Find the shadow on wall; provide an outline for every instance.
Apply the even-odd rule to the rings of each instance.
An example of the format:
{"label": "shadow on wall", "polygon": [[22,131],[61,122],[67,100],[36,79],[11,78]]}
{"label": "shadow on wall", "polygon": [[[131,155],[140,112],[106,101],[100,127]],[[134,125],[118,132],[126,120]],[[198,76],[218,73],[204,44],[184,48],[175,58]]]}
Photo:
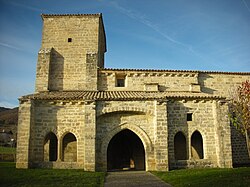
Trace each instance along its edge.
{"label": "shadow on wall", "polygon": [[234,125],[230,124],[231,130],[231,137],[232,153],[232,157],[233,167],[248,166],[250,166],[250,159],[248,155],[246,140],[245,136],[238,131]]}
{"label": "shadow on wall", "polygon": [[[76,136],[71,132],[67,131],[63,134],[59,138],[57,130],[57,125],[62,123],[63,118],[61,119],[60,120],[61,115],[58,114],[59,110],[63,107],[59,106],[55,106],[53,107],[48,107],[47,112],[42,115],[39,116],[49,123],[48,128],[43,129],[46,133],[46,134],[43,140],[43,160],[41,161],[48,162],[54,162],[59,160],[65,162],[77,162],[77,141]],[[46,124],[41,124],[46,126],[48,125]],[[47,118],[49,119],[44,119]]]}
{"label": "shadow on wall", "polygon": [[63,90],[63,86],[64,72],[64,57],[53,48],[52,47],[51,56],[50,66],[49,75],[49,90],[53,91],[62,90]]}
{"label": "shadow on wall", "polygon": [[213,93],[217,90],[212,89],[208,87],[207,88],[205,82],[209,79],[213,79],[213,77],[207,74],[201,73],[200,72],[198,79],[198,84],[200,84],[201,88],[201,92],[211,94],[215,94]]}
{"label": "shadow on wall", "polygon": [[190,161],[198,161],[204,158],[203,145],[203,138],[201,134],[197,128],[191,135],[189,131],[190,126],[189,121],[192,125],[192,121],[194,121],[195,108],[190,108],[183,105],[183,103],[176,101],[170,101],[168,104],[168,122],[169,128],[168,126],[169,132],[168,130],[169,136],[169,163],[170,169],[183,168],[187,168],[192,162]]}

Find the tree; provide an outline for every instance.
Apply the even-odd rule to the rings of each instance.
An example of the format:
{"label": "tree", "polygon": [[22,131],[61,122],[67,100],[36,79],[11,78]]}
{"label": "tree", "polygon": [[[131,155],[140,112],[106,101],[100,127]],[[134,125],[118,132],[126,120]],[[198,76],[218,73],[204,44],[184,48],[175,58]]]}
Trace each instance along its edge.
{"label": "tree", "polygon": [[229,114],[230,120],[235,127],[246,137],[246,141],[247,145],[249,158],[250,158],[250,132],[250,81],[246,80],[245,82],[242,82],[240,86],[236,89],[232,95],[232,97],[229,102]]}

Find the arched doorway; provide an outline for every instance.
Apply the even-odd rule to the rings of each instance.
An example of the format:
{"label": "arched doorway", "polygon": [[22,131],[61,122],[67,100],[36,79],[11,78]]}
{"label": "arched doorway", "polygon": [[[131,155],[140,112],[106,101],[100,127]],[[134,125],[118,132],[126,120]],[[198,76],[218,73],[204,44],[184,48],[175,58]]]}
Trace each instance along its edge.
{"label": "arched doorway", "polygon": [[179,132],[175,135],[174,140],[174,147],[175,159],[178,160],[186,160],[187,158],[187,152],[186,143],[186,139],[183,133],[181,132]]}
{"label": "arched doorway", "polygon": [[68,133],[64,136],[63,141],[63,145],[62,149],[63,147],[62,154],[63,152],[62,157],[62,161],[69,162],[76,162],[77,160],[77,141],[75,135],[71,133]]}
{"label": "arched doorway", "polygon": [[200,132],[196,131],[192,134],[191,139],[191,154],[192,158],[197,159],[202,159],[204,158],[203,151],[203,143],[202,134],[201,136]]}
{"label": "arched doorway", "polygon": [[139,137],[133,132],[127,129],[123,130],[114,136],[109,143],[107,153],[107,166],[108,170],[145,170],[145,152],[143,144]]}
{"label": "arched doorway", "polygon": [[44,161],[55,161],[57,160],[57,156],[58,142],[56,135],[52,132],[51,132],[47,134],[44,141]]}

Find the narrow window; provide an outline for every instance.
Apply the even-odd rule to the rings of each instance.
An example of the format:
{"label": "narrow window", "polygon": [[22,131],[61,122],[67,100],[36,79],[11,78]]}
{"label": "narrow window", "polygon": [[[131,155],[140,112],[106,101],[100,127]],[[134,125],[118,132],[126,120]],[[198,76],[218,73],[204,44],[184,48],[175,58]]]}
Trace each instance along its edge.
{"label": "narrow window", "polygon": [[72,38],[68,38],[68,42],[72,42]]}
{"label": "narrow window", "polygon": [[192,121],[192,113],[187,113],[187,121]]}

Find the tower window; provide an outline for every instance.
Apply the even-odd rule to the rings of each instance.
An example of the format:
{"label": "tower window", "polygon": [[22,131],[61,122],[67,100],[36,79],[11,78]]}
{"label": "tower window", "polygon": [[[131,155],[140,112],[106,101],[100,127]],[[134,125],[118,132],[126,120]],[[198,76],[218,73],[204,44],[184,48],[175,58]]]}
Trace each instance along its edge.
{"label": "tower window", "polygon": [[68,42],[72,42],[72,38],[68,38]]}
{"label": "tower window", "polygon": [[192,113],[187,113],[187,121],[192,121]]}

